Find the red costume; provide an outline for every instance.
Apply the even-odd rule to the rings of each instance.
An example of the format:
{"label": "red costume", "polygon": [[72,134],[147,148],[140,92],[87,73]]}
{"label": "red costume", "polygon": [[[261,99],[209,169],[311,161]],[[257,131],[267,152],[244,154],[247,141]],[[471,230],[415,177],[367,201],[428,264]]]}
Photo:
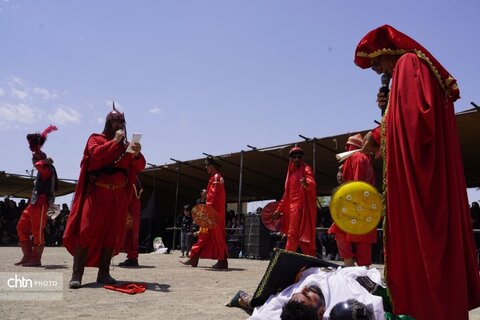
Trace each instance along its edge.
{"label": "red costume", "polygon": [[[283,213],[282,232],[287,235],[286,250],[296,252],[299,246],[304,254],[316,257],[316,217],[317,213],[316,192],[316,182],[311,167],[301,161],[300,165],[297,168],[292,160],[290,160],[285,184],[284,194],[276,211]],[[290,156],[296,153],[291,151],[298,149],[303,154],[300,148],[296,147],[290,151]],[[302,185],[301,180],[304,179],[306,185]]]}
{"label": "red costume", "polygon": [[126,228],[128,207],[130,202],[130,186],[136,173],[144,169],[146,162],[143,156],[140,152],[141,146],[137,143],[127,146],[125,142],[126,131],[124,114],[118,111],[113,103],[113,109],[107,116],[104,129],[102,134],[92,134],[88,139],[81,164],[80,175],[66,228],[64,234],[63,244],[74,257],[72,277],[69,283],[69,288],[74,289],[80,288],[85,266],[98,266],[97,283],[108,284],[113,284],[117,281],[109,275],[109,269],[111,258],[119,252],[124,240]]}
{"label": "red costume", "polygon": [[[46,225],[47,217],[47,211],[49,207],[48,199],[46,194],[43,193],[38,196],[35,203],[29,202],[28,206],[24,210],[19,220],[16,228],[20,242],[29,240],[31,235],[33,237],[33,246],[43,246],[45,241],[43,231]],[[44,160],[41,160],[35,163],[35,166],[41,179],[45,181],[51,179],[53,172],[53,170],[50,165],[45,164]]]}
{"label": "red costume", "polygon": [[[354,235],[345,232],[333,223],[327,232],[330,234],[335,234],[335,240],[336,240],[340,255],[344,259],[351,259],[355,258],[358,266],[367,266],[371,264],[371,255],[372,243],[375,243],[377,239],[377,230],[375,229],[364,235]],[[343,182],[362,180],[375,186],[375,175],[370,157],[365,154],[360,152],[356,152],[346,159],[342,167],[342,176]],[[362,148],[362,136],[358,134],[349,138],[347,142],[347,151],[357,150]],[[355,253],[352,249],[353,244],[355,245]]]}
{"label": "red costume", "polygon": [[[41,266],[41,259],[43,252],[45,242],[44,235],[44,230],[47,220],[47,211],[50,205],[54,203],[55,199],[55,192],[57,188],[58,181],[55,169],[53,165],[53,160],[47,158],[46,154],[40,150],[46,140],[49,133],[58,129],[51,125],[41,133],[28,134],[27,139],[29,143],[29,147],[32,152],[32,161],[37,171],[37,175],[34,184],[33,192],[28,205],[24,210],[17,224],[16,228],[23,255],[22,259],[14,265],[31,266]],[[31,241],[30,237],[34,238]]]}
{"label": "red costume", "polygon": [[124,249],[127,253],[127,260],[130,259],[138,260],[138,243],[140,223],[141,209],[141,204],[140,200],[141,194],[143,190],[135,174],[135,176],[129,192],[131,195],[130,206],[129,204],[128,212],[131,216],[132,219],[130,229],[126,233],[124,244]]}
{"label": "red costume", "polygon": [[82,161],[80,175],[67,225],[65,230],[63,244],[73,256],[76,247],[89,248],[86,266],[98,266],[102,248],[112,249],[116,254],[120,249],[124,238],[126,221],[130,197],[127,186],[128,180],[128,173],[133,170],[137,172],[142,171],[146,164],[144,157],[140,153],[137,160],[131,153],[125,153],[125,146],[121,143],[117,143],[113,140],[108,140],[104,134],[92,134],[88,140]]}
{"label": "red costume", "polygon": [[372,31],[363,38],[357,47],[355,63],[364,69],[371,66],[371,59],[383,54],[400,56],[394,67],[389,101],[382,125],[382,133],[378,128],[374,133],[378,144],[382,143],[384,149],[386,206],[385,239],[386,276],[395,314],[407,314],[419,319],[468,319],[468,310],[480,306],[480,279],[477,264],[462,161],[453,103],[460,96],[456,82],[440,64],[418,43],[390,26],[386,25]]}
{"label": "red costume", "polygon": [[211,206],[215,209],[218,215],[218,223],[215,228],[211,229],[204,228],[200,228],[198,240],[192,247],[190,254],[191,259],[198,257],[202,258],[223,260],[228,257],[228,250],[225,238],[225,221],[226,199],[224,181],[220,173],[217,171],[210,176],[207,188],[206,206]]}

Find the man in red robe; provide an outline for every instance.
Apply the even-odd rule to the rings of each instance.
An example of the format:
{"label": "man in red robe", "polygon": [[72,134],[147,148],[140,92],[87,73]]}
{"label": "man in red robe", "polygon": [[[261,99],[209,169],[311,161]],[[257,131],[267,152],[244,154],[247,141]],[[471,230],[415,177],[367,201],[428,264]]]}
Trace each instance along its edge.
{"label": "man in red robe", "polygon": [[289,152],[290,158],[283,196],[276,211],[274,212],[273,217],[276,218],[283,214],[282,232],[287,235],[286,250],[296,252],[299,246],[303,254],[310,255],[316,257],[316,217],[317,213],[316,184],[314,176],[311,167],[303,162],[304,151],[299,147],[295,146]]}
{"label": "man in red robe", "polygon": [[[377,230],[375,229],[368,233],[363,235],[356,235],[343,232],[334,222],[328,231],[329,234],[335,234],[335,240],[336,240],[340,255],[343,260],[346,267],[355,265],[355,260],[358,266],[369,266],[371,262],[372,243],[375,243],[377,239]],[[341,168],[341,172],[342,182],[355,181],[361,180],[369,183],[375,186],[375,175],[372,162],[370,156],[361,152],[356,152],[346,159]],[[363,139],[360,133],[349,137],[345,147],[346,151],[359,150],[363,147]]]}
{"label": "man in red robe", "polygon": [[107,115],[105,126],[102,134],[92,134],[88,139],[81,165],[80,175],[67,225],[65,230],[63,243],[67,249],[74,257],[72,277],[69,284],[70,288],[81,288],[81,281],[85,266],[98,267],[97,283],[112,284],[116,282],[109,274],[109,267],[112,256],[118,252],[123,243],[130,196],[127,186],[129,182],[130,172],[140,172],[145,166],[146,162],[140,151],[141,147],[139,143],[133,143],[132,148],[133,153],[127,152],[128,144],[125,140],[125,120],[124,115],[113,107],[113,111]]}
{"label": "man in red robe", "polygon": [[226,244],[225,223],[226,197],[225,193],[224,180],[219,171],[220,164],[214,157],[208,157],[206,161],[206,168],[207,172],[210,176],[207,188],[206,205],[214,208],[218,215],[218,222],[216,226],[210,229],[206,228],[201,228],[198,232],[198,241],[191,247],[190,257],[187,261],[181,263],[195,267],[198,265],[199,258],[214,259],[219,260],[212,267],[216,269],[228,269],[228,249]]}
{"label": "man in red robe", "polygon": [[41,266],[41,260],[45,243],[44,230],[47,220],[47,211],[50,205],[54,204],[58,181],[56,171],[51,158],[47,158],[47,156],[41,149],[47,138],[47,135],[52,131],[58,129],[54,126],[50,126],[41,133],[28,134],[27,138],[32,155],[32,162],[38,172],[35,180],[31,198],[27,206],[23,212],[17,224],[16,228],[23,255],[22,259],[14,264],[29,267],[34,267]]}
{"label": "man in red robe", "polygon": [[381,146],[385,164],[384,169],[386,210],[384,227],[385,244],[386,278],[392,299],[395,314],[407,314],[419,319],[468,319],[468,311],[480,305],[480,279],[476,260],[471,221],[469,214],[463,165],[453,104],[459,97],[459,90],[455,80],[431,54],[414,40],[390,26],[386,25],[369,32],[360,42],[355,51],[355,63],[362,68],[371,68],[378,73],[391,74],[392,81],[387,108],[381,126],[365,136],[363,151],[369,153]]}
{"label": "man in red robe", "polygon": [[141,204],[140,200],[143,189],[139,179],[135,173],[131,178],[129,192],[131,196],[130,204],[128,210],[127,229],[124,242],[123,248],[127,254],[127,259],[123,262],[119,263],[119,267],[138,267],[138,244],[140,224],[141,208]]}

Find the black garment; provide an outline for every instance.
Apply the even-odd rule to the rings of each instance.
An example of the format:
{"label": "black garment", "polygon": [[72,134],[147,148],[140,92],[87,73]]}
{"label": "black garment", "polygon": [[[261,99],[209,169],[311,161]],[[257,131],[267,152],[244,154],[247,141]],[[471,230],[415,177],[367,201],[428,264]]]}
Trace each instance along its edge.
{"label": "black garment", "polygon": [[470,211],[474,229],[480,229],[480,207],[476,206],[471,206]]}
{"label": "black garment", "polygon": [[42,194],[46,194],[48,201],[49,205],[54,204],[55,198],[55,191],[58,190],[58,180],[55,168],[52,164],[47,166],[52,173],[51,177],[47,179],[42,179],[40,172],[38,172],[35,180],[31,198],[30,200],[31,204],[35,204],[38,198]]}
{"label": "black garment", "polygon": [[[474,203],[471,207],[470,209],[472,221],[473,229],[480,229],[480,207],[479,207]],[[476,245],[476,249],[479,250],[480,248],[480,232],[478,231],[474,231],[474,237]]]}
{"label": "black garment", "polygon": [[181,221],[181,231],[189,232],[192,230],[192,226],[193,220],[191,216],[189,216],[183,215],[183,217]]}

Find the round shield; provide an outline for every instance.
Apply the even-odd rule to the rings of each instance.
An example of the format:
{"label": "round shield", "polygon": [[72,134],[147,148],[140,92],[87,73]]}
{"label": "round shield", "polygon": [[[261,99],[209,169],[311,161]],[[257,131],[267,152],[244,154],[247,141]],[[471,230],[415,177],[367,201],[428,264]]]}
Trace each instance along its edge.
{"label": "round shield", "polygon": [[126,229],[127,231],[132,229],[133,225],[133,219],[132,215],[128,211],[126,222]]}
{"label": "round shield", "polygon": [[60,214],[61,210],[61,208],[59,204],[53,204],[52,206],[51,204],[47,210],[47,214],[48,218],[52,219],[52,220],[56,218]]}
{"label": "round shield", "polygon": [[274,201],[276,202],[271,202],[266,205],[263,209],[261,213],[261,216],[262,222],[267,229],[274,232],[278,232],[282,230],[283,215],[276,219],[273,218],[273,213],[277,210],[279,203],[278,201]]}
{"label": "round shield", "polygon": [[192,212],[192,217],[195,223],[201,227],[206,228],[213,228],[217,225],[218,221],[218,215],[216,211],[212,206],[204,204],[196,204],[192,209],[191,214]]}
{"label": "round shield", "polygon": [[336,189],[331,198],[330,211],[332,218],[336,225],[342,230],[348,233],[358,235],[366,234],[376,228],[381,218],[382,204],[381,196],[377,189],[372,185],[363,181],[350,181],[341,185]]}

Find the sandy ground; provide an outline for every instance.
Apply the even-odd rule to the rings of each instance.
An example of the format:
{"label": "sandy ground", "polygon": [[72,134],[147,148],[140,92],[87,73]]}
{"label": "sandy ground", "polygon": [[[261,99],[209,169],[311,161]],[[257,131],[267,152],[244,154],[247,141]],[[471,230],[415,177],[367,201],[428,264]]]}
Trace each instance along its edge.
{"label": "sandy ground", "polygon": [[[108,290],[95,283],[97,269],[87,267],[83,279],[84,288],[73,290],[68,288],[68,282],[70,278],[73,260],[64,248],[46,248],[43,261],[44,266],[39,268],[16,267],[12,264],[20,258],[20,248],[10,247],[0,247],[0,272],[63,272],[63,299],[59,301],[0,301],[0,319],[7,319],[164,319],[173,320],[177,319],[188,320],[244,320],[249,316],[238,308],[229,308],[224,306],[239,289],[253,293],[267,266],[269,261],[234,259],[229,260],[230,269],[226,271],[216,271],[209,267],[216,261],[208,260],[201,260],[197,268],[185,267],[178,262],[180,253],[177,251],[171,254],[144,254],[140,256],[141,267],[126,269],[115,266],[124,259],[124,254],[114,257],[111,275],[120,281],[147,283],[147,291],[141,294],[131,295]],[[470,319],[480,320],[480,308],[471,312]]]}

